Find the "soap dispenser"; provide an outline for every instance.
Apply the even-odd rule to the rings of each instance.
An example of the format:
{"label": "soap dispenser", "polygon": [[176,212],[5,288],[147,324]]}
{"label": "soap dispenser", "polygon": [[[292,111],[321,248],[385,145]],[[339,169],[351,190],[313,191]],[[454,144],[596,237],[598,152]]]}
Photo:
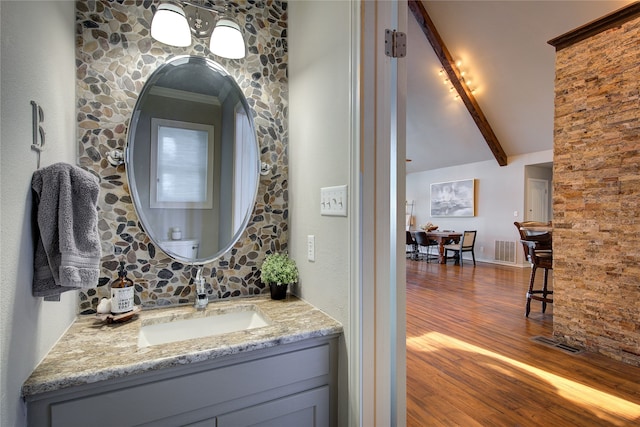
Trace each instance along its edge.
{"label": "soap dispenser", "polygon": [[120,260],[120,265],[118,273],[118,277],[111,285],[111,310],[112,314],[119,314],[131,311],[134,307],[134,285],[132,280],[127,277],[127,273],[125,269],[125,262]]}
{"label": "soap dispenser", "polygon": [[196,295],[195,308],[199,310],[203,310],[207,307],[208,303],[208,297],[206,289],[206,282],[202,274],[203,270],[203,266],[198,266],[196,276],[194,280]]}

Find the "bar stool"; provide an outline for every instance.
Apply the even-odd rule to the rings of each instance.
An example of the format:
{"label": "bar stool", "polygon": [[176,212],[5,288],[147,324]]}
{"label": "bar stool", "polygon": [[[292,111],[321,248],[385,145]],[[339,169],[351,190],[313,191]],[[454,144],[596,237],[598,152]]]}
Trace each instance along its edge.
{"label": "bar stool", "polygon": [[[552,295],[553,291],[548,290],[548,272],[553,269],[553,259],[552,250],[548,249],[538,249],[540,246],[545,247],[545,244],[535,240],[520,240],[528,253],[528,258],[531,263],[531,273],[529,287],[526,296],[526,305],[525,316],[528,317],[530,310],[531,300],[542,301],[542,311],[544,314],[548,303],[553,303]],[[544,268],[544,274],[542,289],[534,289],[535,281],[535,273],[538,268]]]}

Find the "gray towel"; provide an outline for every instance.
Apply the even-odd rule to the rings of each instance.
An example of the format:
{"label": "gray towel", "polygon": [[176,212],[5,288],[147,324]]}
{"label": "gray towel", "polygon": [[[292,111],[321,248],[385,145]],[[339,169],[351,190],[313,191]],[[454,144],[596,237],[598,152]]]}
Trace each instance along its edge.
{"label": "gray towel", "polygon": [[32,290],[33,295],[45,297],[45,300],[59,300],[61,293],[73,289],[95,287],[98,283],[101,252],[100,239],[98,228],[97,205],[99,190],[98,178],[81,168],[65,163],[57,163],[34,172],[32,184],[35,220],[34,229],[36,241]]}

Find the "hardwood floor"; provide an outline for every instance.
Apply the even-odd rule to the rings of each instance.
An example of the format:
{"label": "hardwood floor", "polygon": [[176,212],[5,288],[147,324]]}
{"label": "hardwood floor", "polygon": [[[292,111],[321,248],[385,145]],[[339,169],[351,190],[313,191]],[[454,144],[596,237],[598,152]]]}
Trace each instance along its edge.
{"label": "hardwood floor", "polygon": [[548,305],[546,314],[541,314],[541,302],[533,301],[529,319],[524,316],[526,292],[530,270],[479,263],[474,267],[470,261],[463,266],[407,260],[407,426],[623,426],[640,425],[640,368],[622,364],[600,355],[585,352],[574,354],[531,340],[536,336],[552,338],[553,304]]}

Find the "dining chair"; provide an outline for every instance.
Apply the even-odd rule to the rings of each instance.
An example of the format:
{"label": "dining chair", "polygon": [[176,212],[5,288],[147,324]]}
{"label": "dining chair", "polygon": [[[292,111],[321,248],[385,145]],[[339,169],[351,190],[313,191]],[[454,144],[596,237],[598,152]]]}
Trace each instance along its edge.
{"label": "dining chair", "polygon": [[476,263],[474,249],[477,231],[473,230],[474,231],[464,231],[462,236],[459,242],[452,244],[448,244],[444,246],[445,254],[445,263],[446,265],[449,251],[454,252],[458,257],[461,267],[463,264],[463,252],[471,252],[472,258],[475,267]]}
{"label": "dining chair", "polygon": [[417,259],[418,253],[418,245],[412,233],[408,230],[406,230],[406,254],[412,259]]}
{"label": "dining chair", "polygon": [[439,244],[436,241],[428,238],[426,232],[422,231],[416,231],[415,234],[415,238],[418,248],[418,257],[422,254],[420,251],[421,248],[426,248],[426,258],[428,262],[431,256],[430,252],[430,248]]}

